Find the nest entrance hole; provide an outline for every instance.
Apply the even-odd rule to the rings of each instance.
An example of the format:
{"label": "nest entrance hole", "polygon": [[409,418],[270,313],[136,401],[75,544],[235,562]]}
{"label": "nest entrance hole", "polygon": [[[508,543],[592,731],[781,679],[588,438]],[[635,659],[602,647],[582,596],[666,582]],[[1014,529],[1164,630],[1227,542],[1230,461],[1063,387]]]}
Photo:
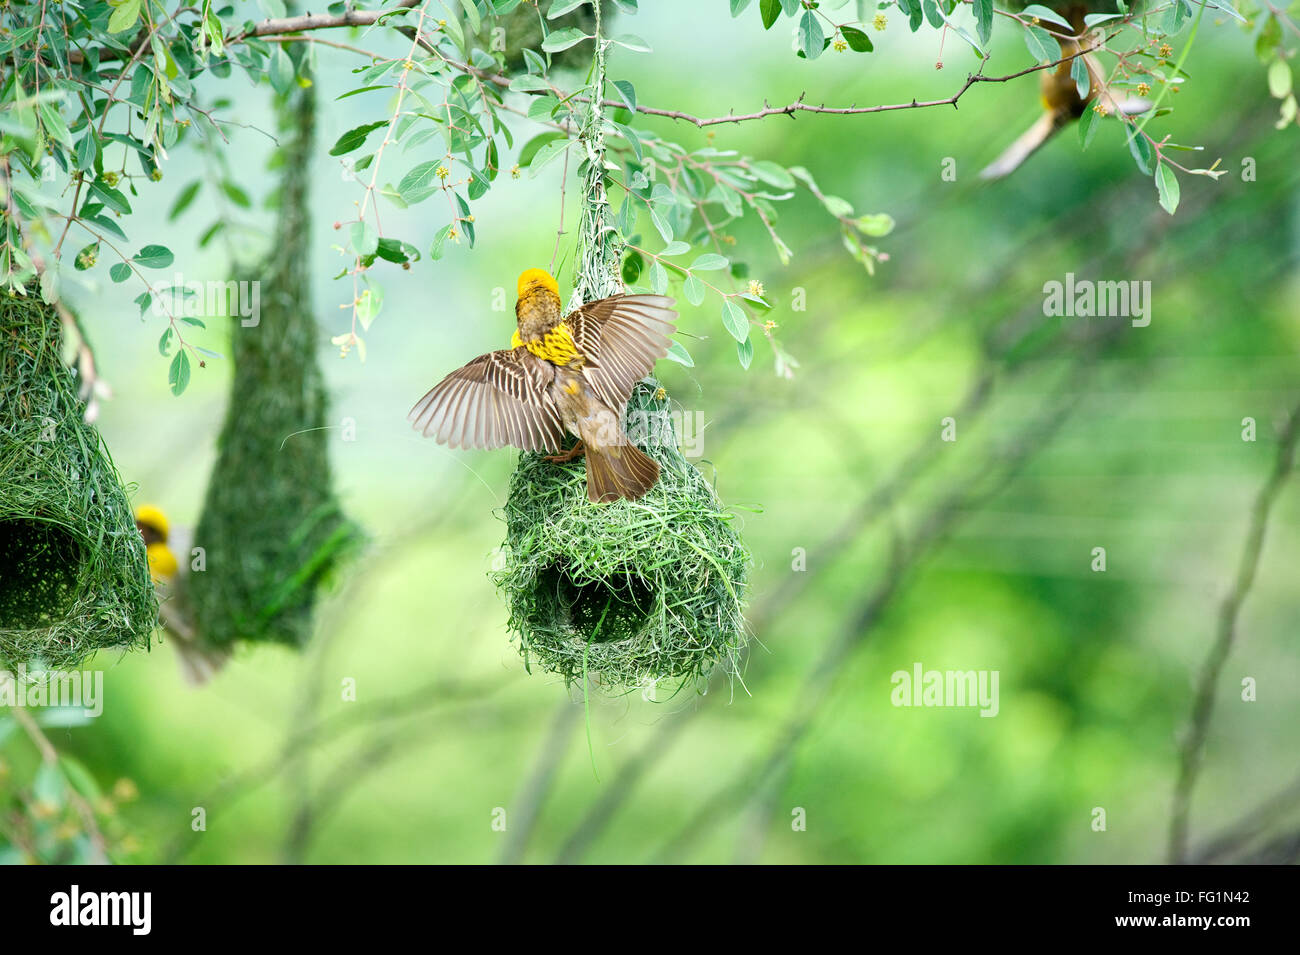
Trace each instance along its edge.
{"label": "nest entrance hole", "polygon": [[0,519],[0,629],[33,629],[43,627],[66,616],[72,609],[79,595],[80,569],[83,557],[83,544],[71,533],[58,525],[35,519]]}
{"label": "nest entrance hole", "polygon": [[[604,644],[630,638],[638,634],[656,606],[655,587],[643,577],[630,571],[615,573],[603,578],[575,580],[566,567],[560,564],[551,564],[540,572],[541,586],[555,595],[559,609],[572,627],[593,643]],[[600,629],[595,639],[590,639],[599,623]]]}

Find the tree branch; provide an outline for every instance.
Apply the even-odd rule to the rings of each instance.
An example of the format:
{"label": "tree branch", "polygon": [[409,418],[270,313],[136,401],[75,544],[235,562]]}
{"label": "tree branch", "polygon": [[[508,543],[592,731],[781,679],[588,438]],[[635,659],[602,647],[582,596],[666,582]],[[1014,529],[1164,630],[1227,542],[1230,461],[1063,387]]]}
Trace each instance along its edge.
{"label": "tree branch", "polygon": [[1203,763],[1209,727],[1214,708],[1214,695],[1225,663],[1235,641],[1240,610],[1252,587],[1257,573],[1271,510],[1294,467],[1297,442],[1300,438],[1300,405],[1296,405],[1281,432],[1273,470],[1256,497],[1244,549],[1239,563],[1234,586],[1221,603],[1214,642],[1202,667],[1188,732],[1182,749],[1179,774],[1175,789],[1169,843],[1169,861],[1176,864],[1188,862],[1188,833],[1191,797]]}

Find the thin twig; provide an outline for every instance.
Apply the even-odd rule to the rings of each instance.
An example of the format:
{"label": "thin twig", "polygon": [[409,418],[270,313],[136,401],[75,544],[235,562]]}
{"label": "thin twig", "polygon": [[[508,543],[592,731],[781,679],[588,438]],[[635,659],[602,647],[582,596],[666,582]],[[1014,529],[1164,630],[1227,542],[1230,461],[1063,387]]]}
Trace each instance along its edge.
{"label": "thin twig", "polygon": [[522,860],[544,803],[552,787],[561,762],[568,749],[574,728],[582,711],[566,697],[559,704],[531,772],[511,805],[510,819],[505,842],[498,861],[503,864],[516,864]]}
{"label": "thin twig", "polygon": [[1175,787],[1168,853],[1170,862],[1180,864],[1188,861],[1188,836],[1191,797],[1203,764],[1209,727],[1215,705],[1215,692],[1225,663],[1235,641],[1240,610],[1255,581],[1272,507],[1293,471],[1297,442],[1300,438],[1300,405],[1296,405],[1282,430],[1272,471],[1258,493],[1254,503],[1246,539],[1233,587],[1221,603],[1215,637],[1201,671],[1188,731],[1182,748],[1178,780]]}

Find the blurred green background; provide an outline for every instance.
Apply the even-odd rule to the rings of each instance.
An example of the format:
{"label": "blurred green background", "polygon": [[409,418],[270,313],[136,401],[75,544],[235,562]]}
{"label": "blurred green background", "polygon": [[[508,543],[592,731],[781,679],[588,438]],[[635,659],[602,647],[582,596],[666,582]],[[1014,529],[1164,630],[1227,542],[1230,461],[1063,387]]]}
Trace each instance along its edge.
{"label": "blurred green background", "polygon": [[[302,656],[279,647],[246,649],[205,689],[183,685],[171,645],[107,660],[105,713],[90,726],[47,730],[107,788],[125,778],[139,794],[116,807],[128,861],[277,862],[701,861],[974,863],[1147,862],[1163,860],[1181,737],[1221,600],[1234,583],[1253,502],[1276,459],[1278,428],[1299,398],[1300,179],[1295,128],[1274,131],[1275,108],[1246,32],[1204,24],[1174,114],[1151,127],[1223,158],[1222,180],[1182,177],[1183,207],[1170,219],[1109,122],[1086,153],[1070,128],[1006,182],[977,186],[974,174],[1036,116],[1036,78],[976,86],[953,107],[854,117],[804,116],[700,130],[667,122],[642,124],[690,148],[711,144],[811,170],[823,188],[899,224],[878,246],[890,256],[872,278],[841,249],[836,225],[806,192],[780,207],[779,230],[796,255],[782,268],[757,221],[735,228],[735,253],[765,285],[782,343],[801,363],[792,381],[775,376],[765,342],[743,372],[712,300],[680,311],[694,369],[661,361],[658,371],[676,403],[708,421],[700,466],[736,511],[756,560],[749,605],[754,640],[739,683],[716,679],[705,696],[592,698],[589,756],[579,691],[522,666],[487,572],[505,529],[498,516],[516,454],[450,451],[414,435],[404,417],[411,404],[450,368],[508,341],[513,316],[491,310],[492,291],[551,258],[561,165],[498,186],[474,208],[479,246],[385,273],[386,307],[369,334],[367,361],[341,360],[327,339],[346,329],[350,284],[330,280],[343,266],[330,224],[351,217],[362,190],[325,150],[379,105],[332,98],[355,83],[348,53],[320,50],[314,289],[335,425],[352,418],[357,438],[332,445],[337,481],[348,511],[369,529],[373,545],[322,607],[317,643]],[[792,58],[785,24],[764,34],[753,9],[735,23],[717,0],[692,8],[689,30],[662,4],[623,25],[651,42],[654,56],[615,55],[609,75],[633,80],[642,103],[712,116],[796,99],[865,104],[951,96],[978,61],[951,36],[937,72],[935,33],[909,34],[896,12],[873,54]],[[1280,496],[1224,675],[1191,816],[1194,846],[1290,783],[1300,726],[1295,633],[1300,504],[1293,485]],[[182,526],[196,523],[226,395],[228,367],[214,360],[176,400],[155,346],[163,320],[137,314],[133,285],[111,285],[100,268],[97,292],[74,295],[113,391],[99,423],[124,477]],[[209,192],[176,224],[162,221],[178,190],[211,164],[190,142],[136,207],[188,280],[224,279],[229,261],[219,241],[199,251],[194,238],[217,213]],[[1043,284],[1078,277],[1152,282],[1150,327],[1042,315]],[[919,661],[928,669],[999,670],[1001,711],[892,707],[890,675]],[[240,105],[228,161],[259,202],[272,190],[269,91],[236,74],[221,91]],[[429,202],[405,211],[382,207],[384,230],[427,250],[444,210]],[[1031,65],[1020,38],[1004,30],[988,72],[1005,74]],[[15,733],[0,748],[10,786],[30,775],[31,747]],[[263,242],[272,213],[255,211],[238,244]],[[198,342],[224,352],[226,331],[216,322]],[[1258,702],[1240,702],[1242,678],[1258,679]],[[940,441],[941,419],[955,417],[957,441]],[[207,810],[207,831],[191,832],[192,808]],[[1242,418],[1258,421],[1258,441],[1242,441]],[[1106,548],[1107,570],[1093,572],[1093,547]],[[342,681],[355,680],[357,702],[341,699]],[[1094,807],[1106,809],[1106,831],[1093,831]]]}

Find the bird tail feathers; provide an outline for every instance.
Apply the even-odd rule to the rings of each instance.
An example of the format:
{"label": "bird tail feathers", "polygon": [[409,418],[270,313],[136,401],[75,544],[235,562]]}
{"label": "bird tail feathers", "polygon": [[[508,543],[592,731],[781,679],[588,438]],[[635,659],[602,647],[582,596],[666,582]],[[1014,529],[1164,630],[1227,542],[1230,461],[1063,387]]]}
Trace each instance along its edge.
{"label": "bird tail feathers", "polygon": [[604,503],[619,499],[636,500],[644,496],[658,481],[660,469],[659,464],[630,442],[625,441],[611,446],[595,447],[588,443],[586,447],[587,498],[594,503]]}

